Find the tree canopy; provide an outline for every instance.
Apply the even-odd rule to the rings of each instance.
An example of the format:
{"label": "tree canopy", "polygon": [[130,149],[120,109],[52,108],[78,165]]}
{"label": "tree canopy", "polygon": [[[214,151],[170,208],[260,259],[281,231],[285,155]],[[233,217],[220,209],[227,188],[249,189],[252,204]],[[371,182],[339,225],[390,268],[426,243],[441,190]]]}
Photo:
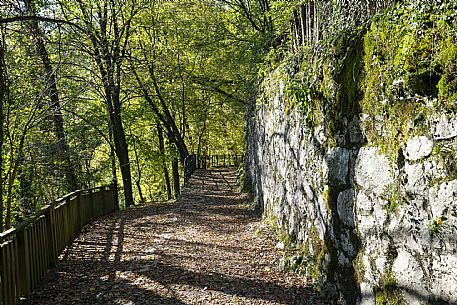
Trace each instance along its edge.
{"label": "tree canopy", "polygon": [[292,2],[260,0],[181,1],[107,0],[86,1],[52,0],[6,0],[0,7],[0,105],[1,119],[0,198],[1,230],[10,227],[44,204],[70,191],[115,182],[119,184],[124,205],[129,206],[137,202],[171,199],[171,187],[168,176],[172,169],[181,167],[189,154],[242,154],[244,149],[244,112],[248,101],[254,99],[259,68],[275,39],[288,30],[287,20],[294,6]]}

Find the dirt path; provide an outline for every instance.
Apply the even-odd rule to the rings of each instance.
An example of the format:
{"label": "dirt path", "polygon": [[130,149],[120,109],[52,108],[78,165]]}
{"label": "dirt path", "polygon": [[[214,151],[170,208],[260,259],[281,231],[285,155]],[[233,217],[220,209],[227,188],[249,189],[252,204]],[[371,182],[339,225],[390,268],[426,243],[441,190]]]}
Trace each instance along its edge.
{"label": "dirt path", "polygon": [[208,171],[197,171],[191,180],[190,187],[184,190],[182,197],[176,204],[147,206],[121,211],[99,220],[85,228],[82,234],[64,253],[57,267],[49,273],[32,298],[31,304],[179,304],[326,304],[315,299],[316,292],[309,288],[301,277],[280,272],[276,267],[279,254],[274,251],[273,241],[266,235],[256,234],[262,227],[261,221],[254,216],[252,208],[246,202],[246,198],[236,190],[235,173],[227,168]]}

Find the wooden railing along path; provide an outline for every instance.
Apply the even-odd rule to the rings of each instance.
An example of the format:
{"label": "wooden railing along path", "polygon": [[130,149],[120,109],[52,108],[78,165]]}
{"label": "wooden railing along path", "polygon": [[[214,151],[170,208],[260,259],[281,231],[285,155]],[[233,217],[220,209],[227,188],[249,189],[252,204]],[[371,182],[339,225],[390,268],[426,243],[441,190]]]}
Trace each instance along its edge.
{"label": "wooden railing along path", "polygon": [[242,163],[243,163],[244,157],[243,155],[230,154],[226,155],[205,155],[199,156],[192,154],[187,156],[184,163],[184,183],[186,184],[195,170],[196,169],[205,169],[213,167],[237,166]]}
{"label": "wooden railing along path", "polygon": [[113,212],[119,209],[115,194],[115,187],[111,185],[73,192],[42,208],[30,218],[21,223],[16,227],[0,234],[0,305],[15,305],[30,294],[45,274],[47,270],[55,265],[59,256],[66,246],[70,244],[80,231],[84,225],[88,224],[93,219]]}

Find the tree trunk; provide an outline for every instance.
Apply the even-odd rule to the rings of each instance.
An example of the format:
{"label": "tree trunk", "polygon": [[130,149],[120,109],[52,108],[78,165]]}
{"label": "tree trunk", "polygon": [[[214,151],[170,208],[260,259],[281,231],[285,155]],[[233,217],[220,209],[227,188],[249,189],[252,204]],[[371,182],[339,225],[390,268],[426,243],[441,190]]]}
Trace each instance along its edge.
{"label": "tree trunk", "polygon": [[130,133],[132,136],[133,149],[135,157],[136,168],[137,172],[137,177],[135,180],[136,185],[138,190],[138,194],[140,198],[140,203],[145,203],[145,201],[142,190],[141,183],[142,173],[142,169],[140,163],[140,159],[138,153],[135,136],[134,138],[131,128],[130,129]]}
{"label": "tree trunk", "polygon": [[[123,182],[125,202],[126,207],[134,206],[132,183],[131,175],[130,164],[128,153],[128,148],[125,136],[125,133],[122,124],[119,112],[110,111],[110,118],[113,124],[113,137],[116,150],[116,154],[120,164],[121,173]],[[119,104],[119,101],[116,102]]]}
{"label": "tree trunk", "polygon": [[177,127],[175,122],[168,109],[166,102],[158,85],[156,77],[152,66],[149,66],[149,72],[152,79],[153,79],[155,91],[159,99],[162,109],[160,110],[154,102],[149,94],[148,90],[144,84],[139,77],[135,69],[132,70],[143,93],[145,99],[151,107],[153,111],[157,117],[163,125],[167,132],[169,140],[175,144],[179,154],[181,163],[184,164],[184,161],[188,154],[188,150],[184,140]]}
{"label": "tree trunk", "polygon": [[112,144],[113,140],[113,129],[112,124],[113,123],[109,122],[109,132],[110,152],[111,169],[112,175],[112,183],[115,187],[114,194],[115,199],[114,197],[116,203],[119,203],[118,192],[118,187],[117,189],[118,183],[117,175],[116,160],[115,150]]}
{"label": "tree trunk", "polygon": [[207,119],[208,108],[205,108],[204,110],[203,127],[201,132],[198,138],[197,151],[197,156],[199,159],[202,154],[202,146],[203,138],[206,132],[207,126],[206,127]]}
{"label": "tree trunk", "polygon": [[[58,150],[59,156],[64,160],[64,170],[66,182],[69,190],[73,191],[78,189],[78,185],[75,172],[76,167],[74,163],[70,158],[68,141],[67,143],[64,127],[64,122],[61,110],[60,101],[57,86],[57,79],[56,74],[52,67],[48,53],[43,40],[43,35],[39,27],[37,20],[30,20],[30,29],[35,43],[36,51],[40,58],[44,67],[45,73],[45,79],[47,80],[48,94],[50,101],[49,107],[53,112],[54,133],[58,142]],[[34,11],[32,0],[26,0],[26,6],[31,15],[35,15],[35,9]]]}
{"label": "tree trunk", "polygon": [[[8,179],[8,183],[6,203],[6,208],[5,229],[8,230],[11,226],[11,220],[12,216],[11,213],[14,182],[17,176],[19,168],[20,162],[23,156],[23,152],[28,126],[25,126],[22,132],[19,143],[18,147],[15,152],[11,151],[10,156],[10,164],[11,168],[9,172]],[[13,157],[16,156],[16,159]]]}
{"label": "tree trunk", "polygon": [[[185,94],[185,85],[184,78],[181,65],[181,61],[179,51],[178,49],[178,59],[179,75],[181,82],[181,108],[182,116],[181,129],[181,133],[180,133],[182,138],[185,139],[186,131],[186,124],[187,124],[186,119],[186,115]],[[179,41],[177,41],[177,42],[179,46]]]}
{"label": "tree trunk", "polygon": [[162,127],[159,122],[158,124],[157,122],[157,127],[159,146],[159,150],[162,160],[162,164],[165,183],[166,190],[167,194],[167,200],[171,200],[172,196],[170,180],[165,158],[165,148]]}
{"label": "tree trunk", "polygon": [[165,126],[169,131],[169,135],[171,135],[170,139],[173,139],[173,141],[176,145],[176,147],[180,156],[180,161],[184,166],[184,161],[188,154],[188,150],[183,137],[179,131],[175,121],[168,108],[164,97],[160,89],[155,74],[153,64],[149,64],[149,69],[150,75],[153,80],[154,88],[161,104],[164,116],[165,122]]}
{"label": "tree trunk", "polygon": [[180,191],[180,187],[179,170],[179,166],[178,159],[174,158],[176,159],[173,159],[172,166],[173,183],[174,189],[174,195],[176,199],[179,197]]}
{"label": "tree trunk", "polygon": [[4,131],[3,127],[4,121],[3,123],[4,117],[4,102],[6,94],[6,83],[4,59],[3,36],[0,36],[0,234],[3,230],[3,171],[3,147],[4,135],[3,131]]}
{"label": "tree trunk", "polygon": [[[116,14],[108,14],[116,12],[116,8],[113,2],[105,1],[103,7],[98,7],[97,15],[98,17],[99,31],[93,28],[92,19],[85,7],[83,1],[79,0],[78,2],[88,27],[93,31],[88,33],[93,46],[93,55],[99,69],[105,94],[106,103],[108,107],[110,121],[112,126],[114,144],[116,155],[119,161],[123,183],[124,190],[125,206],[128,207],[134,205],[132,181],[128,149],[127,143],[121,117],[120,89],[121,83],[121,73],[122,63],[130,34],[130,22],[133,15],[130,16],[128,21],[123,25],[122,29],[119,28],[118,19]],[[108,29],[108,25],[113,26],[113,34]],[[109,41],[110,37],[114,41]],[[108,36],[112,34],[112,37]]]}

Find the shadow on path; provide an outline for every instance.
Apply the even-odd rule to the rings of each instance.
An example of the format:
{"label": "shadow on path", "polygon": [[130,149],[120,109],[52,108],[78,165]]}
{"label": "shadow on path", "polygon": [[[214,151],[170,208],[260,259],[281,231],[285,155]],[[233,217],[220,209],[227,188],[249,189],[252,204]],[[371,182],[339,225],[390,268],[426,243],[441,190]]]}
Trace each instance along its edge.
{"label": "shadow on path", "polygon": [[222,168],[206,171],[197,171],[179,201],[174,204],[151,205],[118,212],[86,226],[81,234],[61,256],[58,266],[49,272],[43,283],[31,298],[31,304],[226,304],[333,304],[327,300],[321,301],[317,292],[298,276],[277,271],[275,265],[279,254],[274,251],[274,242],[255,233],[263,228],[252,206],[246,203],[247,197],[237,192],[235,169]]}

